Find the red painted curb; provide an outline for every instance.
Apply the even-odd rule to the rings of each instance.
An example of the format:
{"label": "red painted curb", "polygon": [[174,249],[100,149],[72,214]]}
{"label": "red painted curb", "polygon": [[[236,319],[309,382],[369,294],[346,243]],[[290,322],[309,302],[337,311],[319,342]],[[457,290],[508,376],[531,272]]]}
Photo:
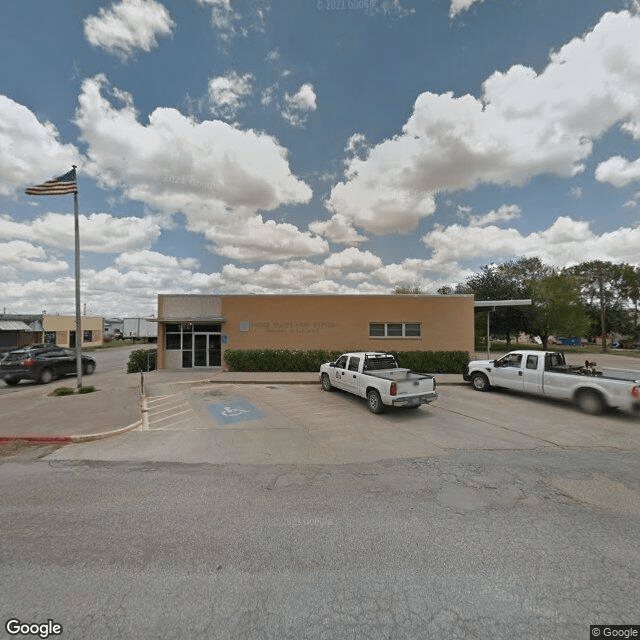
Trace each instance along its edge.
{"label": "red painted curb", "polygon": [[8,436],[0,436],[0,445],[4,445],[16,440],[22,440],[30,442],[35,442],[45,444],[68,444],[72,442],[71,436],[32,436],[18,435],[14,436],[10,435]]}

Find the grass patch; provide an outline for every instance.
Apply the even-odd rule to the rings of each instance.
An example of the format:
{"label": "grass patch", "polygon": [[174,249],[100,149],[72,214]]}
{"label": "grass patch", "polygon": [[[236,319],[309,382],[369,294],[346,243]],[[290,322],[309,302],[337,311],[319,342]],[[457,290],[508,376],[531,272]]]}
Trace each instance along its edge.
{"label": "grass patch", "polygon": [[72,388],[66,387],[60,387],[55,389],[50,395],[53,396],[67,396],[76,394],[85,394],[95,392],[96,390],[94,386],[83,386],[76,390]]}
{"label": "grass patch", "polygon": [[72,388],[66,387],[59,387],[54,390],[51,395],[56,396],[66,396],[74,394],[74,390]]}

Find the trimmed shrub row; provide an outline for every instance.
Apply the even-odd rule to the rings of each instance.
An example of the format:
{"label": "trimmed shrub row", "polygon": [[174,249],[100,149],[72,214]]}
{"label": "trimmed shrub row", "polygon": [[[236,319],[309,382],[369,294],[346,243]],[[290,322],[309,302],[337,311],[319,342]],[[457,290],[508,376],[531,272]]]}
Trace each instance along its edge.
{"label": "trimmed shrub row", "polygon": [[469,354],[465,351],[410,351],[408,352],[393,352],[400,367],[409,369],[416,372],[431,373],[441,373],[462,374],[470,360]]}
{"label": "trimmed shrub row", "polygon": [[235,350],[231,349],[224,352],[224,360],[231,370],[237,371],[270,372],[276,371],[287,372],[307,372],[318,371],[321,365],[326,362],[334,361],[343,353],[339,351],[313,350],[306,351],[274,350]]}
{"label": "trimmed shrub row", "polygon": [[[338,351],[314,350],[308,351],[269,350],[226,350],[224,356],[225,361],[231,370],[252,372],[317,372],[323,363],[334,361],[344,352]],[[390,351],[396,358],[400,367],[423,373],[449,373],[462,374],[470,359],[468,353],[463,351],[420,351],[398,352]]]}
{"label": "trimmed shrub row", "polygon": [[148,371],[155,370],[156,368],[157,349],[141,349],[130,352],[129,361],[127,365],[127,373],[133,373],[143,371]]}

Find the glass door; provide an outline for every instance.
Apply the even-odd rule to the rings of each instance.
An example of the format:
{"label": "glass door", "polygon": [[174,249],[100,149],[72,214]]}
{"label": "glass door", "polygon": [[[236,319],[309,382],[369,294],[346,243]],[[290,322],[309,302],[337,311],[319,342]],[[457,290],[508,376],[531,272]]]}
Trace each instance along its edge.
{"label": "glass door", "polygon": [[205,324],[195,325],[184,323],[181,328],[182,362],[182,368],[209,367],[216,367],[221,365],[221,336],[219,324]]}
{"label": "glass door", "polygon": [[209,336],[206,334],[194,334],[193,347],[193,367],[208,367],[208,340]]}
{"label": "glass door", "polygon": [[208,350],[209,366],[221,366],[221,338],[220,334],[209,334],[208,338],[209,338]]}

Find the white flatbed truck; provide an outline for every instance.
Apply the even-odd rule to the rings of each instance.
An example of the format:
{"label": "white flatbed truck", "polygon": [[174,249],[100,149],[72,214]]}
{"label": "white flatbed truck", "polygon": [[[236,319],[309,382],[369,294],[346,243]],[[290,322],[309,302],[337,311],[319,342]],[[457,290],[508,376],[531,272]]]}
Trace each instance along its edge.
{"label": "white flatbed truck", "polygon": [[494,360],[478,360],[470,362],[463,376],[464,380],[469,381],[476,390],[484,392],[494,387],[499,387],[528,393],[573,401],[584,413],[599,414],[611,406],[632,413],[640,414],[640,372],[608,370],[606,375],[597,370],[595,363],[587,361],[581,366],[567,364],[563,352],[516,350]]}

